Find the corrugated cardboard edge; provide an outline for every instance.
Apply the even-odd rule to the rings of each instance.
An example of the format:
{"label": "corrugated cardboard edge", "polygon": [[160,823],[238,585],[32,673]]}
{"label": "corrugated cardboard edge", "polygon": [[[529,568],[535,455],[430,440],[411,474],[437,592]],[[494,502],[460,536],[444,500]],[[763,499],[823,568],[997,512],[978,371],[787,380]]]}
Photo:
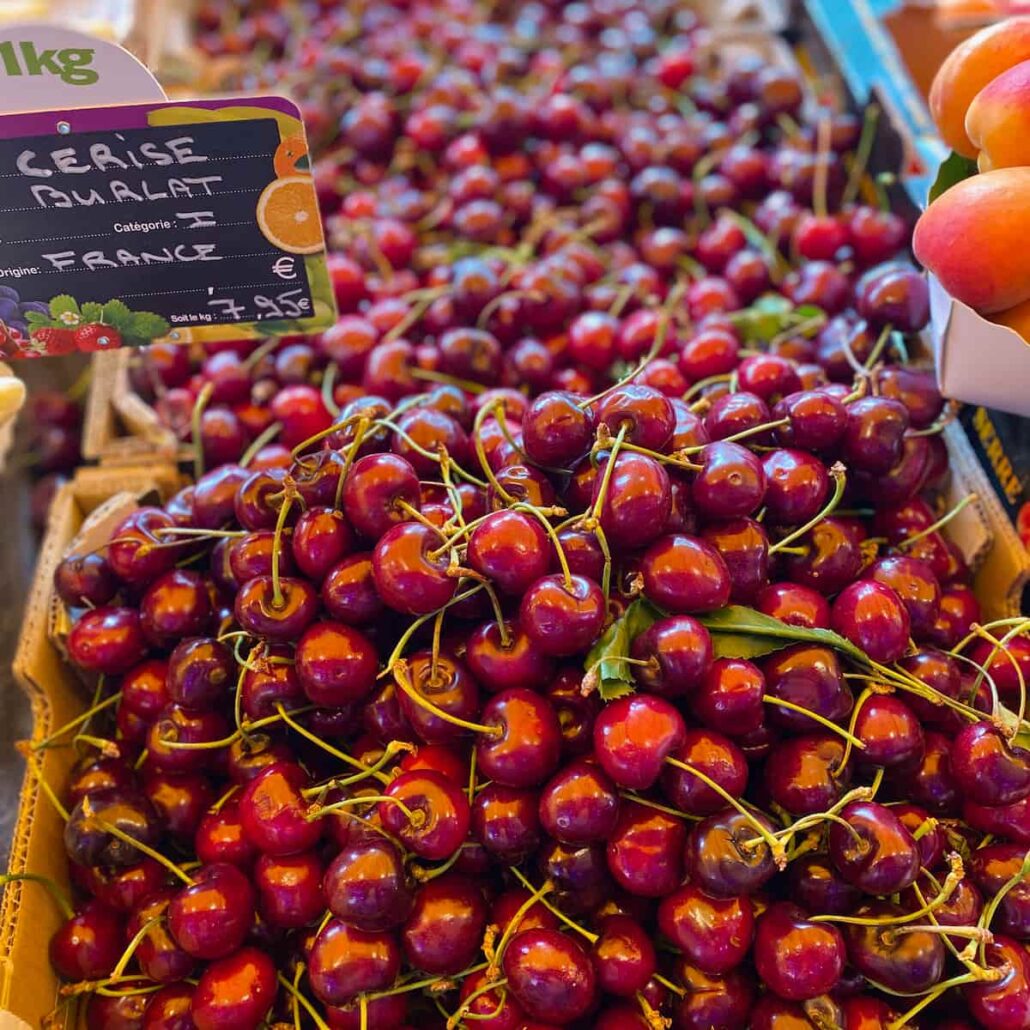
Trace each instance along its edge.
{"label": "corrugated cardboard edge", "polygon": [[124,348],[116,351],[96,354],[93,359],[91,385],[84,421],[82,451],[86,458],[108,464],[144,464],[154,460],[164,462],[175,461],[179,445],[173,434],[160,423],[155,410],[140,397],[132,387],[129,372],[132,350]]}
{"label": "corrugated cardboard edge", "polygon": [[[55,495],[27,604],[13,670],[17,681],[30,700],[33,719],[33,740],[40,740],[84,710],[85,698],[80,684],[49,639],[53,571],[74,540],[93,547],[103,542],[115,521],[138,504],[137,497],[155,489],[166,496],[179,486],[180,476],[175,467],[155,465],[143,468],[83,469]],[[47,944],[60,918],[50,898],[38,883],[9,883],[0,902],[0,1028],[40,1025],[57,1000],[58,981],[49,965]],[[67,885],[68,875],[62,843],[63,822],[37,787],[32,770],[26,770],[12,842],[9,871],[31,871],[52,877],[56,882]],[[38,770],[55,787],[64,782],[74,757],[71,749],[44,750]]]}

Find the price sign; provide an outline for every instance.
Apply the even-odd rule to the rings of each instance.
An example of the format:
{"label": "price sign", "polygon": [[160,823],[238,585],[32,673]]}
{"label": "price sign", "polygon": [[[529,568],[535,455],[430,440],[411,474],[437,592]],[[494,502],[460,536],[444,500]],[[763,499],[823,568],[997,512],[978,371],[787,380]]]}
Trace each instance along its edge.
{"label": "price sign", "polygon": [[302,124],[296,106],[281,97],[148,104],[0,115],[0,352],[15,358],[147,343],[164,338],[182,342],[315,332],[331,324],[336,313],[324,258],[323,232]]}

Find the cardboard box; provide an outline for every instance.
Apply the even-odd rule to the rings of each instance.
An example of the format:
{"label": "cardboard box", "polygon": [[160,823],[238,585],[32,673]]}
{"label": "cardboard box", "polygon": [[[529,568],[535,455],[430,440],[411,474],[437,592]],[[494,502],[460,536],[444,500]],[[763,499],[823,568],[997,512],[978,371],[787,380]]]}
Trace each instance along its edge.
{"label": "cardboard box", "polygon": [[[180,475],[172,465],[144,467],[84,468],[58,492],[51,507],[46,535],[40,550],[35,578],[29,595],[14,666],[15,678],[32,703],[33,741],[40,741],[81,713],[89,703],[81,684],[50,639],[49,628],[55,608],[51,581],[55,567],[73,544],[88,549],[106,541],[114,525],[145,498],[167,497],[181,485]],[[40,1027],[57,1002],[58,980],[49,964],[47,944],[61,917],[45,889],[38,884],[13,882],[4,888],[0,908],[0,1030]],[[39,872],[67,886],[68,874],[62,838],[64,823],[39,788],[31,768],[26,770],[11,847],[9,872]],[[58,791],[65,782],[75,755],[70,747],[41,750],[38,771]]]}
{"label": "cardboard box", "polygon": [[939,388],[947,397],[1023,416],[1030,416],[1030,345],[1015,331],[987,320],[967,305],[952,298],[935,278],[930,276],[931,330]]}

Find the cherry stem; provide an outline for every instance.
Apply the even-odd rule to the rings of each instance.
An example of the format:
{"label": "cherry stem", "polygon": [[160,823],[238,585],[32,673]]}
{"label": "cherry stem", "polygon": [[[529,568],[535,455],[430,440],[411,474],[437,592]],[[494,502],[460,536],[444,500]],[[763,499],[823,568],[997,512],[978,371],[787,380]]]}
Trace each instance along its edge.
{"label": "cherry stem", "polygon": [[973,492],[963,498],[948,512],[934,523],[922,530],[900,541],[898,545],[899,549],[904,549],[936,532],[945,526],[970,504],[979,499],[977,493]]}
{"label": "cherry stem", "polygon": [[280,574],[280,558],[282,546],[282,537],[287,519],[293,500],[292,494],[288,493],[280,503],[273,539],[272,552],[272,574],[273,594],[272,605],[274,609],[279,610],[284,606],[284,600],[281,589]]}
{"label": "cherry stem", "polygon": [[875,139],[877,124],[880,112],[879,107],[874,104],[869,104],[864,111],[862,128],[860,137],[842,198],[842,206],[846,207],[854,201],[858,194],[862,179],[865,173]]}
{"label": "cherry stem", "polygon": [[40,788],[63,821],[67,822],[70,816],[68,811],[45,778],[42,771],[42,757],[38,754],[32,754],[28,756],[27,767],[31,774],[39,784]]}
{"label": "cherry stem", "polygon": [[31,751],[38,751],[48,748],[58,739],[67,733],[90,720],[93,716],[117,703],[121,697],[120,690],[98,703],[79,716],[65,724],[42,740],[31,744]]}
{"label": "cherry stem", "polygon": [[340,788],[352,785],[370,777],[375,777],[385,784],[390,783],[390,778],[381,771],[394,760],[398,754],[405,752],[413,753],[416,749],[414,745],[406,741],[392,740],[387,743],[380,758],[371,765],[367,765],[354,758],[362,766],[362,770],[344,778],[334,777],[325,784],[315,787],[302,789],[301,794],[306,798],[316,796],[334,788]]}
{"label": "cherry stem", "polygon": [[260,345],[250,354],[243,360],[242,364],[245,369],[252,370],[267,355],[275,351],[282,342],[280,338],[276,337],[272,337]]}
{"label": "cherry stem", "polygon": [[[440,536],[447,542],[447,536],[443,529],[438,526],[427,518],[417,509],[408,502],[402,499],[396,499],[395,505],[412,519],[429,529]],[[434,551],[431,556],[435,557],[438,553]]]}
{"label": "cherry stem", "polygon": [[513,506],[514,510],[526,512],[537,519],[547,533],[555,550],[562,572],[567,590],[572,588],[572,578],[568,561],[556,529],[545,515],[544,511],[531,504],[521,502]]}
{"label": "cherry stem", "polygon": [[446,873],[458,861],[465,846],[463,843],[444,863],[434,867],[426,867],[413,865],[410,870],[412,875],[418,883],[425,883]]}
{"label": "cherry stem", "polygon": [[340,414],[340,409],[335,400],[334,391],[335,383],[339,368],[338,364],[334,361],[330,361],[325,368],[320,385],[320,391],[323,404],[330,413],[334,419]]}
{"label": "cherry stem", "polygon": [[[323,750],[349,765],[360,770],[363,776],[370,774],[370,768],[352,756],[334,747],[293,719],[290,714],[285,711],[281,702],[277,702],[276,709],[283,722],[296,732]],[[389,783],[389,778],[380,773],[372,773],[384,783]]]}
{"label": "cherry stem", "polygon": [[328,1024],[324,1021],[315,1007],[294,984],[281,973],[277,973],[277,977],[281,985],[285,988],[295,1001],[302,1006],[311,1018],[318,1030],[331,1030]]}
{"label": "cherry stem", "polygon": [[40,884],[45,888],[58,908],[66,919],[72,919],[75,914],[70,898],[64,890],[52,879],[41,874],[26,872],[0,874],[0,886],[5,886],[9,883],[27,881]]}
{"label": "cherry stem", "polygon": [[214,388],[214,382],[208,382],[202,387],[195,401],[191,415],[191,432],[194,455],[194,481],[198,481],[203,476],[205,469],[202,435],[202,416],[211,398]]}
{"label": "cherry stem", "polygon": [[[453,1030],[461,1024],[461,1020],[465,1017],[474,1002],[480,997],[496,989],[499,989],[499,1001],[492,1012],[482,1014],[482,1019],[494,1019],[503,1011],[507,998],[507,993],[504,989],[508,983],[507,978],[498,980],[486,983],[471,993],[447,1021],[445,1030]],[[469,1015],[470,1019],[475,1017]]]}
{"label": "cherry stem", "polygon": [[492,415],[499,423],[503,416],[503,411],[499,416],[498,409],[503,407],[503,402],[499,399],[482,406],[477,413],[474,422],[472,435],[474,447],[480,466],[490,485],[498,496],[509,506],[513,505],[518,501],[498,481],[487,458],[481,435],[482,428],[486,418]]}
{"label": "cherry stem", "polygon": [[480,383],[432,370],[415,367],[410,369],[410,375],[416,379],[448,385],[453,385],[470,394],[479,395],[487,391],[487,387]]}
{"label": "cherry stem", "polygon": [[702,817],[690,814],[677,809],[646,798],[632,791],[620,791],[620,796],[635,803],[670,815],[677,818],[693,822],[701,821]]}
{"label": "cherry stem", "polygon": [[245,451],[239,462],[241,467],[247,468],[258,453],[278,436],[284,426],[281,422],[273,422],[262,431],[253,441]]}
{"label": "cherry stem", "polygon": [[860,694],[853,707],[849,723],[846,747],[840,765],[841,770],[846,768],[852,752],[852,739],[858,739],[853,737],[858,717],[865,703],[871,695],[882,693],[873,685],[868,685]]}
{"label": "cherry stem", "polygon": [[334,510],[339,510],[341,506],[342,494],[350,469],[357,457],[360,447],[372,424],[372,419],[363,414],[360,418],[352,440],[347,450],[347,454],[338,478],[334,499]]}
{"label": "cherry stem", "polygon": [[729,382],[731,375],[729,372],[724,374],[718,374],[706,377],[695,382],[684,392],[681,399],[687,402],[694,396],[700,393],[708,387],[723,383]]}
{"label": "cherry stem", "polygon": [[144,939],[154,927],[161,923],[164,917],[160,915],[152,918],[145,923],[133,937],[128,944],[110,975],[112,980],[120,977],[137,949]]}
{"label": "cherry stem", "polygon": [[407,672],[407,662],[403,659],[397,659],[390,668],[395,680],[407,696],[415,703],[438,718],[477,734],[482,734],[492,737],[497,737],[503,735],[503,730],[498,726],[489,726],[462,719],[447,712],[430,701],[417,691],[410,679]]}
{"label": "cherry stem", "polygon": [[782,870],[786,864],[785,850],[783,845],[768,828],[763,825],[752,813],[716,781],[693,766],[670,756],[665,756],[665,762],[694,776],[711,789],[739,813],[743,816],[769,847],[773,859],[778,868]]}
{"label": "cherry stem", "polygon": [[520,926],[523,918],[530,909],[539,901],[554,890],[553,882],[547,881],[531,893],[520,906],[508,923],[494,951],[487,973],[488,979],[494,979],[499,975],[500,967],[506,948]]}
{"label": "cherry stem", "polygon": [[[981,916],[979,924],[983,929],[988,930],[998,908],[1005,897],[1016,885],[1025,882],[1030,874],[1030,850],[1025,856],[1020,869],[994,894]],[[984,963],[986,959],[985,952],[986,942],[981,940],[979,956],[980,962]]]}
{"label": "cherry stem", "polygon": [[598,495],[593,505],[587,522],[596,524],[606,500],[618,453],[622,446],[626,435],[630,427],[628,423],[624,421],[620,426],[617,434],[611,444],[611,448],[607,459],[598,490]]}
{"label": "cherry stem", "polygon": [[[437,612],[433,611],[414,620],[407,628],[402,635],[386,663],[385,667],[379,675],[380,678],[390,674],[392,669],[400,659],[405,648],[414,634],[430,620],[436,617]],[[476,585],[457,595],[445,604],[442,608],[447,608],[471,597],[483,590],[483,583],[477,583]]]}
{"label": "cherry stem", "polygon": [[[587,930],[576,923],[567,916],[545,896],[540,895],[538,901],[568,927],[581,935],[592,944],[596,943],[599,939],[599,935]],[[515,867],[509,867],[512,873],[526,889],[533,893],[537,890],[524,874]]]}
{"label": "cherry stem", "polygon": [[[790,710],[805,715],[831,731],[842,737],[847,743],[849,747],[865,750],[865,744],[851,732],[842,728],[821,715],[793,702],[767,694],[762,697],[763,702]],[[842,766],[846,763],[842,762]]]}
{"label": "cherry stem", "polygon": [[1026,620],[1024,624],[1014,627],[1000,639],[983,627],[976,627],[974,631],[976,635],[986,640],[993,645],[992,650],[986,660],[980,668],[977,676],[970,690],[970,694],[974,695],[983,679],[987,676],[993,692],[993,712],[997,713],[999,706],[997,688],[993,680],[986,671],[999,653],[1003,654],[1013,666],[1019,686],[1020,700],[1016,715],[1019,723],[1023,723],[1026,707],[1026,682],[1020,663],[1007,646],[1010,640],[1022,634],[1030,620]]}
{"label": "cherry stem", "polygon": [[188,886],[193,885],[195,881],[170,859],[145,843],[139,841],[118,827],[103,819],[98,819],[95,824],[101,829],[127,844],[133,846],[143,854],[155,860]]}
{"label": "cherry stem", "polygon": [[977,638],[980,629],[993,630],[1001,628],[1017,626],[1024,630],[1030,630],[1030,619],[1023,615],[995,620],[984,623],[974,623],[970,632],[964,637],[948,652],[955,656]]}
{"label": "cherry stem", "polygon": [[996,979],[996,977],[985,977],[972,972],[968,972],[939,983],[918,1002],[909,1009],[900,1017],[888,1025],[887,1030],[902,1030],[906,1027],[911,1025],[911,1019],[947,991],[954,987],[984,979]]}
{"label": "cherry stem", "polygon": [[333,802],[327,805],[313,805],[309,810],[306,817],[310,822],[330,813],[354,806],[359,806],[367,804],[388,803],[395,805],[405,816],[413,826],[423,824],[426,816],[421,812],[415,813],[399,799],[388,795],[371,794],[373,795],[358,795]]}
{"label": "cherry stem", "polygon": [[770,546],[768,551],[770,555],[801,538],[835,510],[843,497],[846,485],[846,473],[843,465],[836,461],[831,467],[829,471],[834,480],[834,491],[824,508],[807,522],[780,540]]}
{"label": "cherry stem", "polygon": [[[367,1000],[372,1001],[433,987],[441,981],[439,975],[416,981],[412,981],[384,990],[366,994]],[[486,961],[468,968],[456,975],[455,979],[462,980],[475,973],[486,969],[488,965]]]}
{"label": "cherry stem", "polygon": [[411,307],[402,319],[385,334],[382,343],[391,342],[401,337],[411,328],[418,323],[435,301],[450,292],[451,287],[447,285],[424,291]]}
{"label": "cherry stem", "polygon": [[831,123],[829,116],[824,116],[819,120],[817,130],[817,154],[813,185],[813,208],[815,215],[821,218],[827,217],[828,211],[828,177],[830,161]]}

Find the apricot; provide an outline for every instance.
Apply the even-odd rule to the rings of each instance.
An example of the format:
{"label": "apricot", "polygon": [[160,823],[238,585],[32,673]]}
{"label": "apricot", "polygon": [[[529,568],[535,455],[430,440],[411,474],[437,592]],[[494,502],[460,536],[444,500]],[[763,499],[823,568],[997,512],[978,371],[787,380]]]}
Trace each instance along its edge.
{"label": "apricot", "polygon": [[981,313],[999,312],[1012,307],[1030,298],[1030,166],[993,170],[961,181],[937,198],[921,215],[914,232],[913,249],[920,262],[936,275],[948,293]]}
{"label": "apricot", "polygon": [[996,77],[1014,66],[1030,59],[1030,16],[1010,18],[981,30],[955,48],[942,64],[933,81],[929,95],[930,110],[944,142],[954,150],[969,158],[977,157],[977,148],[967,135],[965,122],[967,110],[976,95]]}
{"label": "apricot", "polygon": [[991,321],[1014,330],[1026,340],[1030,342],[1030,300],[1019,303],[1011,308],[990,315]]}
{"label": "apricot", "polygon": [[975,96],[966,114],[965,127],[970,141],[979,149],[978,164],[981,171],[1030,164],[1030,59],[997,76]]}

